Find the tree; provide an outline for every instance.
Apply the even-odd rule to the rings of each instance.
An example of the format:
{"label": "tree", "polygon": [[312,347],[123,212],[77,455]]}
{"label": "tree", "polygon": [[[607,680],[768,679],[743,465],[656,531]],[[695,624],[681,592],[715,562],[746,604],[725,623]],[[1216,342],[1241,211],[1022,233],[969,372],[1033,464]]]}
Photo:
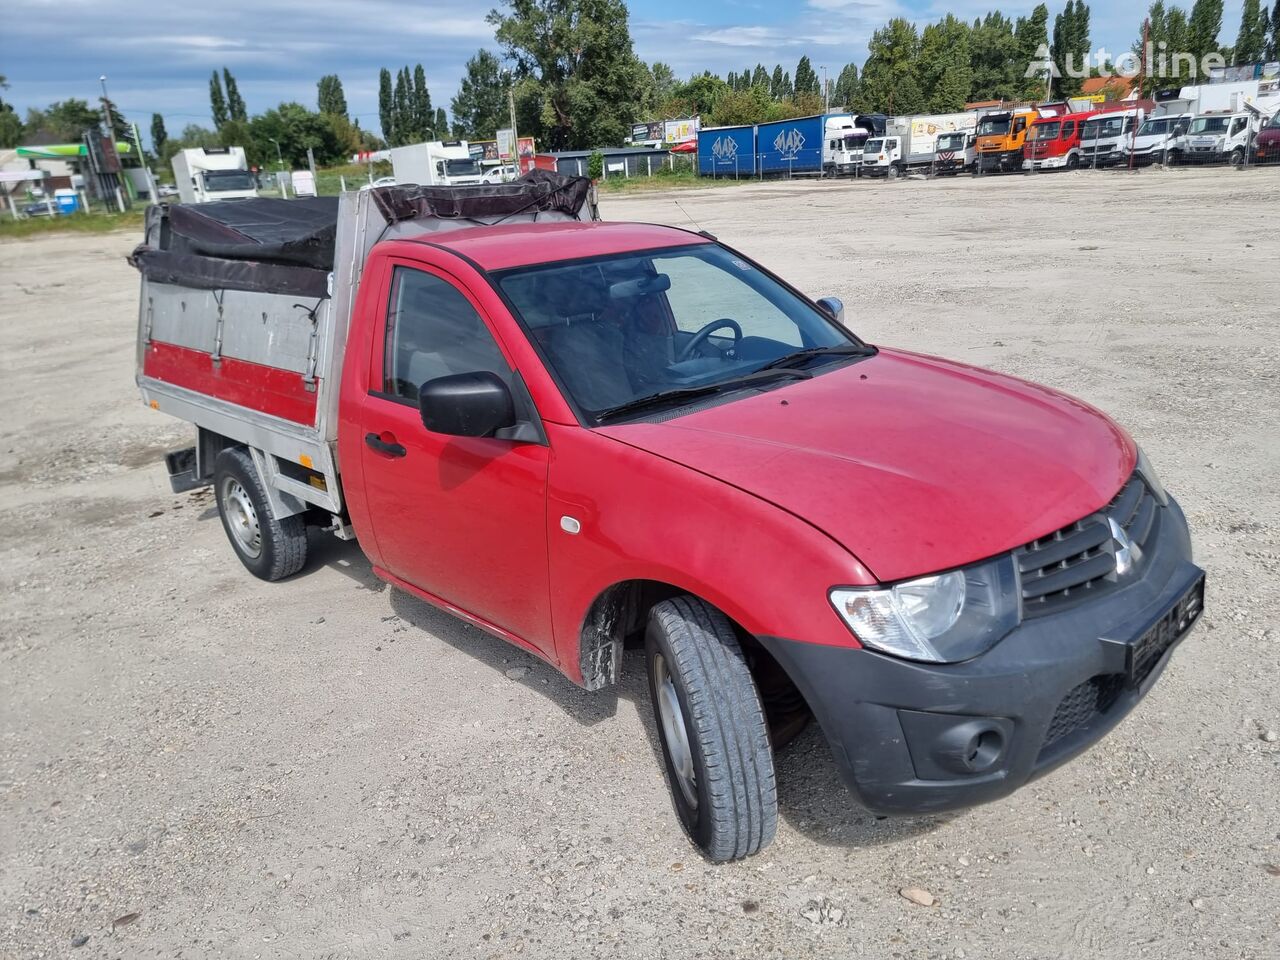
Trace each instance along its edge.
{"label": "tree", "polygon": [[440,107],[435,110],[433,129],[436,139],[442,140],[447,138],[449,129],[448,118],[445,108]]}
{"label": "tree", "polygon": [[917,73],[917,62],[920,46],[920,40],[914,24],[905,18],[896,18],[874,32],[868,46],[870,54],[863,66],[861,92],[862,102],[872,110],[893,114],[904,115],[923,112],[926,103]]}
{"label": "tree", "polygon": [[210,96],[211,114],[215,127],[221,127],[228,121],[229,117],[227,103],[224,95],[220,77],[218,71],[214,70],[211,75],[209,87]]}
{"label": "tree", "polygon": [[671,97],[676,86],[677,82],[673,69],[666,63],[656,60],[649,68],[651,82],[652,100],[653,104],[660,104]]}
{"label": "tree", "polygon": [[1067,98],[1077,95],[1081,90],[1089,56],[1089,26],[1090,10],[1083,0],[1068,0],[1063,12],[1055,19],[1051,52],[1051,58],[1059,73],[1053,83],[1053,91],[1059,98]]}
{"label": "tree", "polygon": [[391,76],[389,69],[382,67],[379,74],[379,116],[380,128],[385,140],[390,143],[393,138],[393,111],[394,107]]}
{"label": "tree", "polygon": [[1223,11],[1223,0],[1196,0],[1192,8],[1187,29],[1187,50],[1195,59],[1195,68],[1194,79],[1204,79],[1203,61],[1206,56],[1219,52],[1218,37],[1222,27]]}
{"label": "tree", "polygon": [[922,34],[917,66],[918,80],[927,98],[927,109],[932,112],[945,113],[961,111],[968,100],[973,81],[973,72],[969,42],[970,29],[967,23],[948,13],[943,20],[926,26]]}
{"label": "tree", "polygon": [[86,101],[74,98],[53,103],[43,111],[32,109],[28,111],[25,134],[29,136],[38,133],[43,133],[63,142],[76,142],[82,139],[86,131],[100,126],[102,118],[101,112],[91,108]]}
{"label": "tree", "polygon": [[832,106],[847,109],[853,109],[859,94],[859,78],[857,65],[850,62],[842,68],[836,79],[831,98]]}
{"label": "tree", "polygon": [[1261,0],[1244,0],[1240,27],[1233,50],[1233,63],[1239,65],[1253,63],[1261,60],[1266,52],[1270,18],[1262,5]]}
{"label": "tree", "polygon": [[783,74],[781,64],[777,64],[773,71],[770,82],[770,92],[772,97],[776,100],[782,99],[784,95],[783,80]]}
{"label": "tree", "polygon": [[166,142],[168,138],[163,117],[160,113],[153,113],[150,130],[153,151],[158,157],[163,150]]}
{"label": "tree", "polygon": [[623,0],[505,0],[506,12],[494,10],[487,16],[505,56],[514,65],[517,107],[522,131],[533,134],[550,149],[582,148],[621,143],[639,115],[643,67],[633,52],[627,8]]}
{"label": "tree", "polygon": [[231,120],[241,122],[247,122],[248,117],[245,102],[239,93],[237,84],[229,69],[224,66],[223,71],[228,115]]}
{"label": "tree", "polygon": [[[971,100],[978,101],[996,99],[1018,99],[1023,81],[1020,74],[1016,84],[1011,81],[1009,66],[1018,59],[1019,45],[1012,22],[997,11],[975,21],[970,30],[970,52],[972,75]],[[1026,70],[1026,64],[1022,64],[1022,72]]]}
{"label": "tree", "polygon": [[279,142],[280,153],[286,166],[299,167],[307,162],[307,149],[312,148],[317,164],[326,165],[347,161],[349,152],[355,152],[352,143],[344,139],[335,128],[335,123],[350,125],[344,119],[313,112],[297,102],[283,103],[253,118],[247,125],[248,142],[245,146],[252,162],[262,165],[274,164],[276,157],[274,140]]}
{"label": "tree", "polygon": [[[770,77],[766,69],[763,65],[758,63],[751,75],[751,79],[750,86],[771,89],[771,82]],[[780,84],[781,78],[779,68],[779,75],[778,79]]]}
{"label": "tree", "polygon": [[819,79],[807,55],[802,55],[797,66],[794,83],[794,94],[801,94],[808,93],[820,95],[821,87]]}
{"label": "tree", "polygon": [[471,139],[486,139],[492,136],[498,128],[507,126],[507,107],[498,58],[490,51],[482,49],[467,61],[458,92],[451,101],[455,135]]}
{"label": "tree", "polygon": [[435,113],[426,81],[424,68],[421,63],[414,66],[411,100],[411,107],[413,136],[408,142],[418,142],[428,139],[440,139],[433,129],[435,122]]}
{"label": "tree", "polygon": [[[12,105],[0,98],[0,148],[11,148],[18,145],[21,141],[23,133],[23,125]],[[0,75],[0,91],[8,90],[10,86],[5,75]]]}
{"label": "tree", "polygon": [[1270,19],[1270,36],[1266,53],[1268,61],[1274,61],[1280,58],[1280,0],[1276,0]]}
{"label": "tree", "polygon": [[1019,99],[1036,100],[1043,95],[1045,85],[1043,73],[1027,76],[1029,66],[1041,59],[1041,51],[1048,46],[1048,7],[1043,3],[1039,3],[1028,18],[1018,18],[1014,33],[1014,40],[1017,51],[1008,78],[1009,84]]}
{"label": "tree", "polygon": [[339,77],[335,74],[330,74],[321,77],[317,84],[319,113],[344,117],[348,117],[348,107],[342,83]]}

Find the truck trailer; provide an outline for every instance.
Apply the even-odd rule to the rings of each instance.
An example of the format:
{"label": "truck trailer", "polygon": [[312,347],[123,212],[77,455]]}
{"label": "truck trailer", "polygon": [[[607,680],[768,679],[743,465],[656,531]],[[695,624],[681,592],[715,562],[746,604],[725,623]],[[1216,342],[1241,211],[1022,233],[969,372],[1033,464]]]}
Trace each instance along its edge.
{"label": "truck trailer", "polygon": [[172,157],[172,166],[180,200],[184,203],[200,203],[258,197],[256,181],[248,166],[244,147],[227,147],[193,148],[182,149]]}
{"label": "truck trailer", "polygon": [[[928,815],[998,799],[1077,756],[1113,729],[1145,696],[1202,613],[1205,590],[1183,513],[1129,434],[1097,409],[1046,388],[964,364],[866,343],[848,328],[838,299],[811,299],[746,255],[703,233],[661,225],[598,222],[589,181],[534,171],[515,183],[461,188],[386,186],[330,198],[151,207],[133,262],[141,271],[136,376],[144,403],[193,425],[193,444],[166,457],[174,492],[210,485],[232,552],[253,576],[282,581],[307,563],[309,525],[356,542],[373,575],[512,644],[589,691],[617,687],[627,645],[641,648],[664,770],[677,820],[709,861],[748,857],[771,842],[779,819],[774,751],[812,715],[825,733],[836,768],[862,805],[879,814]],[[489,682],[469,691],[475,716],[497,715]],[[617,811],[603,805],[599,823],[616,824]]]}

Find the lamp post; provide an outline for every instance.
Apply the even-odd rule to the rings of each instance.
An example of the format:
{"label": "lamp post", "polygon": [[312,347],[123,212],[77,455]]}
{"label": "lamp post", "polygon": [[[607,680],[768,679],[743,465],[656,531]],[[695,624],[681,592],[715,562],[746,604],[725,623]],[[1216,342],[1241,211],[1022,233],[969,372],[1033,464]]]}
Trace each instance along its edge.
{"label": "lamp post", "polygon": [[100,75],[99,79],[102,90],[102,100],[108,138],[114,147],[115,140],[109,100],[106,83],[107,78],[106,75]]}
{"label": "lamp post", "polygon": [[283,199],[288,199],[288,194],[283,175],[284,171],[284,167],[280,142],[275,138],[266,138],[276,146],[279,169],[278,181]]}

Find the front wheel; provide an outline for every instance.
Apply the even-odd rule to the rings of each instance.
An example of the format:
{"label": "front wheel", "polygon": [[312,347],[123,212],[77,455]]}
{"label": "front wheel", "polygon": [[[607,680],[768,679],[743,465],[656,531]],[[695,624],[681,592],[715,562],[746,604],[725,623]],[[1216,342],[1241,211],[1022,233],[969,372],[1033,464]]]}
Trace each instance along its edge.
{"label": "front wheel", "polygon": [[1237,147],[1232,152],[1230,156],[1230,163],[1233,168],[1240,169],[1244,166],[1245,158],[1245,150],[1241,147]]}
{"label": "front wheel", "polygon": [[227,537],[240,560],[251,573],[264,580],[277,581],[298,572],[305,563],[308,545],[305,519],[299,515],[276,519],[251,455],[242,448],[227,448],[219,454],[214,465],[214,486],[218,510]]}
{"label": "front wheel", "polygon": [[1073,154],[1068,157],[1066,164],[1066,168],[1069,170],[1075,170],[1079,168],[1080,164],[1079,155]]}
{"label": "front wheel", "polygon": [[645,643],[650,688],[673,803],[684,830],[709,860],[723,862],[753,855],[772,841],[778,820],[774,765],[767,724],[760,697],[731,623],[721,612],[692,596],[678,596],[655,605],[649,615]]}

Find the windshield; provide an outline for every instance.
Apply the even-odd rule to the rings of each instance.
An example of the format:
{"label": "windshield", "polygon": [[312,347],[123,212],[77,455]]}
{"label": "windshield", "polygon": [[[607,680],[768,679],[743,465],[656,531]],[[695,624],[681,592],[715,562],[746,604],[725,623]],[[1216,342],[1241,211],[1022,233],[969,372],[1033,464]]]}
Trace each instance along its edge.
{"label": "windshield", "polygon": [[1280,129],[1280,112],[1277,112],[1267,125],[1267,129]]}
{"label": "windshield", "polygon": [[959,151],[965,148],[966,135],[963,133],[951,133],[940,136],[937,140],[936,149],[940,151]]}
{"label": "windshield", "polygon": [[1168,133],[1172,125],[1172,118],[1162,118],[1145,121],[1139,130],[1139,136],[1162,135]]}
{"label": "windshield", "polygon": [[1123,117],[1095,119],[1085,121],[1082,126],[1082,140],[1089,140],[1116,137],[1124,132],[1129,118]]}
{"label": "windshield", "polygon": [[866,141],[864,148],[864,153],[879,153],[883,148],[884,139],[871,139]]}
{"label": "windshield", "polygon": [[1056,121],[1047,123],[1038,123],[1033,125],[1028,135],[1028,139],[1035,141],[1043,141],[1056,139],[1059,135],[1061,128],[1061,123]]}
{"label": "windshield", "polygon": [[478,176],[482,173],[479,162],[474,159],[452,159],[445,161],[446,174],[451,177],[472,176]]}
{"label": "windshield", "polygon": [[844,138],[844,149],[848,151],[859,151],[863,149],[868,136],[866,132],[859,134],[846,135]]}
{"label": "windshield", "polygon": [[206,171],[203,175],[205,189],[210,192],[242,191],[255,189],[255,184],[252,176],[248,171],[236,170],[223,170],[221,171]]}
{"label": "windshield", "polygon": [[1204,134],[1223,133],[1227,130],[1229,117],[1198,117],[1192,121],[1189,132],[1193,134]]}
{"label": "windshield", "polygon": [[977,128],[977,136],[1004,135],[1008,133],[1010,128],[1010,118],[995,119],[989,118],[984,118],[979,124]]}
{"label": "windshield", "polygon": [[[772,361],[809,348],[857,348],[862,344],[778,281],[717,244],[703,244],[514,269],[497,274],[498,283],[569,398],[591,420],[600,422],[605,411],[657,394],[726,385],[759,371]],[[807,372],[775,371],[805,377]],[[669,405],[678,406],[682,399],[673,396]],[[812,358],[811,364],[838,358]]]}

